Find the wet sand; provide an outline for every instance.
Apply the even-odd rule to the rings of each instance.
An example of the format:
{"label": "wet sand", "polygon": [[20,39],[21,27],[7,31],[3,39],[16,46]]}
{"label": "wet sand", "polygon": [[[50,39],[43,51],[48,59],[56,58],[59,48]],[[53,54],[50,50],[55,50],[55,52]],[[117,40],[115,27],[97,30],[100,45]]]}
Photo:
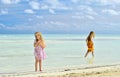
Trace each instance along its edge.
{"label": "wet sand", "polygon": [[35,72],[25,72],[13,74],[1,74],[0,77],[120,77],[120,64],[115,64],[117,65],[110,65],[100,66],[96,66],[81,68],[78,67],[74,68],[63,68],[65,69],[54,71],[56,70],[52,71],[53,70],[49,71]]}

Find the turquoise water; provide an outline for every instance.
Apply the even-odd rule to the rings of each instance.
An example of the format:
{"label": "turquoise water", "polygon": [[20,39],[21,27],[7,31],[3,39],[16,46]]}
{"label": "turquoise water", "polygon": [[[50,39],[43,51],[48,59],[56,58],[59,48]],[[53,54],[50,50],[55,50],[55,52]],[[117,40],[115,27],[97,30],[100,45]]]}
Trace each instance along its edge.
{"label": "turquoise water", "polygon": [[[87,65],[106,64],[119,63],[120,61],[120,55],[119,57],[120,52],[119,48],[120,44],[120,35],[104,35],[96,34],[96,37],[94,38],[95,50],[95,57],[94,59],[90,58],[92,57],[90,53],[86,59],[83,57],[87,50],[85,39],[87,36],[87,34],[82,35],[78,34],[43,34],[43,36],[46,42],[47,46],[45,49],[47,56],[46,60],[43,61],[43,69],[45,70],[52,69],[60,67],[73,66]],[[33,43],[34,39],[34,35],[32,34],[1,34],[0,37],[0,73],[10,73],[28,71],[34,71],[34,57],[33,53],[34,53]]]}

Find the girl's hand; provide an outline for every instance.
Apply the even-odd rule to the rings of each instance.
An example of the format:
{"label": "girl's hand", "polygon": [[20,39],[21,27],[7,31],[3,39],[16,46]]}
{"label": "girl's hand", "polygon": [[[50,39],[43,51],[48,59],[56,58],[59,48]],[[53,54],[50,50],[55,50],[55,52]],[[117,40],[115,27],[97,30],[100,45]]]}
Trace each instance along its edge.
{"label": "girl's hand", "polygon": [[38,45],[36,46],[41,46],[42,44],[41,40],[40,39],[37,43]]}
{"label": "girl's hand", "polygon": [[36,41],[39,43],[42,41],[40,40]]}
{"label": "girl's hand", "polygon": [[34,42],[34,47],[39,46],[41,42],[40,40],[38,41],[35,43]]}

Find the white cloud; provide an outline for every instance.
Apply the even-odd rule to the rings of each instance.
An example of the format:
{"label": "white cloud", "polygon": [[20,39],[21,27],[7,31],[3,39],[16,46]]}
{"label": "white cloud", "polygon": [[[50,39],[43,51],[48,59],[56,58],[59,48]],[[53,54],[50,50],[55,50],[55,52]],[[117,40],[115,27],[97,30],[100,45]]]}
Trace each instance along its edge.
{"label": "white cloud", "polygon": [[50,8],[46,5],[44,5],[40,7],[42,8],[40,9],[45,9],[43,10]]}
{"label": "white cloud", "polygon": [[51,14],[55,14],[55,11],[53,9],[49,9],[49,11]]}
{"label": "white cloud", "polygon": [[3,29],[10,30],[22,30],[20,31],[27,30],[32,30],[30,31],[34,30],[34,26],[33,26],[22,24],[23,25],[19,25],[9,26],[5,26],[5,28]]}
{"label": "white cloud", "polygon": [[29,3],[32,8],[32,9],[37,10],[41,9],[40,8],[40,4],[39,3],[35,1],[32,1]]}
{"label": "white cloud", "polygon": [[93,10],[94,9],[89,6],[84,5],[80,5],[79,7],[78,5],[78,10],[82,11],[86,13],[94,15],[99,15]]}
{"label": "white cloud", "polygon": [[36,13],[34,11],[30,9],[27,9],[23,11],[26,13],[32,14]]}
{"label": "white cloud", "polygon": [[4,24],[0,23],[0,28],[5,28],[6,26]]}
{"label": "white cloud", "polygon": [[114,15],[119,15],[119,12],[116,11],[112,9],[105,9],[103,10],[102,11],[102,12],[107,14]]}
{"label": "white cloud", "polygon": [[4,4],[16,4],[20,2],[20,0],[2,0],[0,1]]}
{"label": "white cloud", "polygon": [[64,3],[59,2],[59,0],[51,0],[53,1],[49,0],[44,1],[47,3],[48,3],[49,7],[49,8],[54,9],[60,9],[65,10],[72,9],[68,7],[63,4]]}
{"label": "white cloud", "polygon": [[93,16],[89,15],[74,15],[76,16],[72,16],[72,18],[77,19],[86,19],[87,18],[93,20],[95,18]]}
{"label": "white cloud", "polygon": [[83,19],[84,17],[85,16],[74,15],[76,16],[72,16],[72,18],[77,19]]}
{"label": "white cloud", "polygon": [[8,10],[6,9],[1,9],[0,11],[0,15],[3,15],[8,14]]}
{"label": "white cloud", "polygon": [[25,0],[29,2],[31,0]]}
{"label": "white cloud", "polygon": [[36,16],[36,18],[41,19],[43,19],[43,16]]}
{"label": "white cloud", "polygon": [[69,27],[66,23],[58,21],[49,21],[48,23],[50,24],[46,25],[47,29],[53,30],[53,28],[56,32],[56,30],[59,31],[57,30],[62,30],[62,31],[67,29]]}
{"label": "white cloud", "polygon": [[45,1],[53,6],[63,5],[57,0],[51,0],[53,1],[49,0],[47,0]]}
{"label": "white cloud", "polygon": [[118,4],[120,4],[120,0],[88,0],[89,3],[93,2],[93,3],[97,2],[98,4],[105,5],[113,5],[111,6]]}
{"label": "white cloud", "polygon": [[48,21],[45,21],[44,24],[47,25],[49,24]]}
{"label": "white cloud", "polygon": [[71,0],[73,3],[76,3],[80,0]]}
{"label": "white cloud", "polygon": [[89,12],[88,13],[96,15],[98,14],[91,8],[89,7],[85,9]]}
{"label": "white cloud", "polygon": [[11,0],[1,0],[2,3],[7,4],[11,4]]}
{"label": "white cloud", "polygon": [[50,21],[50,24],[55,25],[66,26],[66,24],[62,22],[54,21]]}
{"label": "white cloud", "polygon": [[86,15],[87,18],[93,20],[94,20],[94,17],[90,15]]}
{"label": "white cloud", "polygon": [[30,18],[29,17],[28,21],[32,21],[34,19]]}
{"label": "white cloud", "polygon": [[120,3],[120,0],[97,0],[99,1],[103,4],[116,4]]}

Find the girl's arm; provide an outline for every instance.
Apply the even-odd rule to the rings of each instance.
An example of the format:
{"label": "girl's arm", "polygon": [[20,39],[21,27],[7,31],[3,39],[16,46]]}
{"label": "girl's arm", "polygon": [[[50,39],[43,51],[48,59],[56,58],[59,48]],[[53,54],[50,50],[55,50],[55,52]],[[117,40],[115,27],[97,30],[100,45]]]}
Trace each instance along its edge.
{"label": "girl's arm", "polygon": [[41,42],[41,47],[44,49],[46,46],[44,42]]}
{"label": "girl's arm", "polygon": [[39,41],[35,42],[37,41],[34,42],[34,47],[38,46],[39,45]]}
{"label": "girl's arm", "polygon": [[34,47],[38,46],[38,43],[36,41],[34,44]]}

